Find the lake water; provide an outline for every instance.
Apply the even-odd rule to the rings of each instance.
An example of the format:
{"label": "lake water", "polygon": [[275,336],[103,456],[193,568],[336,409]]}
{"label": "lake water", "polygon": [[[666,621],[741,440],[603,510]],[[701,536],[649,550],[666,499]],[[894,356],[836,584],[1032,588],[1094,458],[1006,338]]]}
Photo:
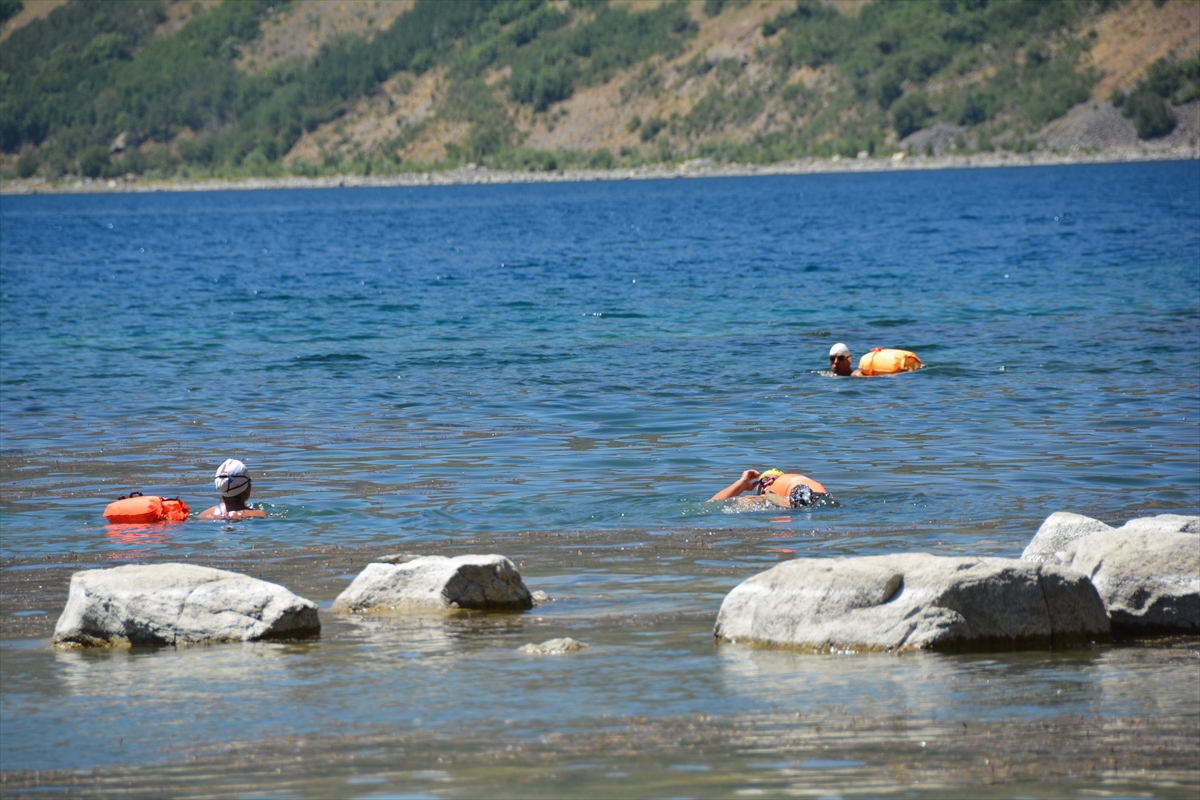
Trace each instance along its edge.
{"label": "lake water", "polygon": [[[1194,162],[1044,168],[573,184],[0,198],[0,554],[7,573],[73,562],[85,567],[174,558],[255,566],[308,549],[508,554],[553,602],[525,615],[441,622],[359,621],[331,616],[327,605],[363,564],[338,560],[306,595],[322,604],[323,637],[315,643],[86,654],[53,652],[44,639],[3,641],[0,744],[3,771],[108,769],[152,793],[171,782],[186,755],[209,796],[461,796],[485,789],[521,795],[753,796],[755,792],[893,792],[895,744],[935,736],[953,751],[920,787],[978,785],[979,753],[962,730],[988,719],[1017,743],[1054,724],[1048,751],[1075,752],[1080,726],[1176,725],[1184,765],[1097,766],[1087,779],[1056,774],[1050,792],[1107,791],[1193,796],[1199,784],[1200,670],[1195,641],[1034,654],[825,658],[713,644],[710,630],[721,599],[738,581],[785,558],[918,552],[1016,557],[1048,514],[1065,509],[1114,523],[1159,513],[1200,514],[1200,167]],[[215,502],[211,474],[227,456],[246,461],[267,520],[236,525],[198,522],[138,529],[105,525],[103,505],[132,490],[182,497],[196,512]],[[706,499],[750,467],[801,471],[825,484],[840,507],[742,514]],[[829,376],[826,353],[841,340],[858,356],[872,346],[911,348],[926,364],[918,373],[862,380]],[[569,634],[594,646],[580,656],[535,660],[514,652],[521,643]],[[295,777],[294,736],[319,741],[303,781],[285,785],[245,764],[269,762]],[[839,730],[835,757],[798,733],[798,717]],[[1039,787],[1022,749],[1004,786]],[[541,782],[512,777],[549,769]]]}

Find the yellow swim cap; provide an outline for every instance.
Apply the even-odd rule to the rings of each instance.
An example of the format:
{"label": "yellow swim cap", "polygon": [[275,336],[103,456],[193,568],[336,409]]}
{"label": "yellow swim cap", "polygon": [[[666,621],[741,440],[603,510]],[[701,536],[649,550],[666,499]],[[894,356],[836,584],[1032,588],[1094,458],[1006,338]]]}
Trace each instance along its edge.
{"label": "yellow swim cap", "polygon": [[772,478],[780,476],[784,474],[781,470],[775,469],[768,469],[761,472],[758,480],[761,481],[766,478]]}

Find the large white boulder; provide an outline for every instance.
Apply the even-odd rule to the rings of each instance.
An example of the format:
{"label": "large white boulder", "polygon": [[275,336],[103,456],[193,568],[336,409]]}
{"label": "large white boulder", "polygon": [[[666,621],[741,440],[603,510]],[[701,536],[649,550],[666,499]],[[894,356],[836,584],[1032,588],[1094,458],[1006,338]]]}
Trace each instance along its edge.
{"label": "large white boulder", "polygon": [[1200,633],[1200,517],[1168,514],[1130,520],[1118,529],[1076,514],[1057,512],[1046,520],[1021,557],[1028,561],[1052,561],[1087,575],[1096,587],[1117,632],[1134,634],[1167,632]]}
{"label": "large white boulder", "polygon": [[1070,512],[1055,512],[1046,519],[1021,555],[1022,560],[1037,562],[1065,563],[1067,550],[1073,541],[1097,531],[1112,531],[1112,527],[1098,520]]}
{"label": "large white boulder", "polygon": [[465,555],[455,557],[433,556],[410,557],[400,562],[378,562],[369,564],[335,600],[332,607],[334,611],[364,613],[387,611],[415,611],[465,609],[486,610],[526,610],[534,605],[531,596],[513,562],[502,555]]}
{"label": "large white boulder", "polygon": [[158,645],[303,637],[317,634],[320,628],[316,604],[293,594],[284,587],[237,573],[182,563],[136,565],[78,572],[72,576],[67,603],[54,631],[53,644],[61,646],[101,646]]}
{"label": "large white boulder", "polygon": [[793,647],[817,651],[968,650],[1065,647],[1108,638],[1111,625],[1097,592],[1085,576],[1054,565],[995,558],[955,558],[918,554],[836,559],[796,559],[749,578],[727,595],[720,609],[714,633],[720,640]]}
{"label": "large white boulder", "polygon": [[1088,576],[1103,599],[1115,631],[1123,633],[1200,633],[1200,534],[1136,528],[1129,530],[1129,524],[1119,529],[1094,533],[1075,542],[1069,551],[1067,566]]}

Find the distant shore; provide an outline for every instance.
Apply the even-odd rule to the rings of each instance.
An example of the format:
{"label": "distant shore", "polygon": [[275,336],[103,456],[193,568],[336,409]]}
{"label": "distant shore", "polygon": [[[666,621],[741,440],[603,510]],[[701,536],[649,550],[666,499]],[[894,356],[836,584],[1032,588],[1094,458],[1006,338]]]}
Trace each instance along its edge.
{"label": "distant shore", "polygon": [[764,165],[723,163],[701,158],[670,164],[649,164],[631,168],[524,171],[492,170],[472,164],[452,170],[378,175],[343,174],[314,177],[300,176],[150,180],[131,175],[109,179],[76,178],[52,181],[43,178],[15,179],[0,181],[0,195],[229,191],[333,188],[579,182],[596,181],[878,172],[1073,165],[1086,164],[1200,160],[1200,146],[1189,145],[1166,149],[1110,148],[1099,151],[1054,152],[1034,151],[1023,155],[1007,152],[983,152],[975,154],[878,158],[804,158]]}

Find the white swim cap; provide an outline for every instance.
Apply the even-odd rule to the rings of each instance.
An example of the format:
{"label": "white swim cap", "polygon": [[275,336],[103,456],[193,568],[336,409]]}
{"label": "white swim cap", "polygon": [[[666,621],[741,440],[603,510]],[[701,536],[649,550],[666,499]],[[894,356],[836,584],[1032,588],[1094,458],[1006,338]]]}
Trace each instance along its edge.
{"label": "white swim cap", "polygon": [[852,354],[846,344],[840,342],[832,346],[829,352],[830,357],[842,355],[849,357]]}
{"label": "white swim cap", "polygon": [[228,459],[221,464],[216,473],[214,482],[216,490],[224,497],[233,497],[241,494],[252,484],[244,463],[235,459]]}

